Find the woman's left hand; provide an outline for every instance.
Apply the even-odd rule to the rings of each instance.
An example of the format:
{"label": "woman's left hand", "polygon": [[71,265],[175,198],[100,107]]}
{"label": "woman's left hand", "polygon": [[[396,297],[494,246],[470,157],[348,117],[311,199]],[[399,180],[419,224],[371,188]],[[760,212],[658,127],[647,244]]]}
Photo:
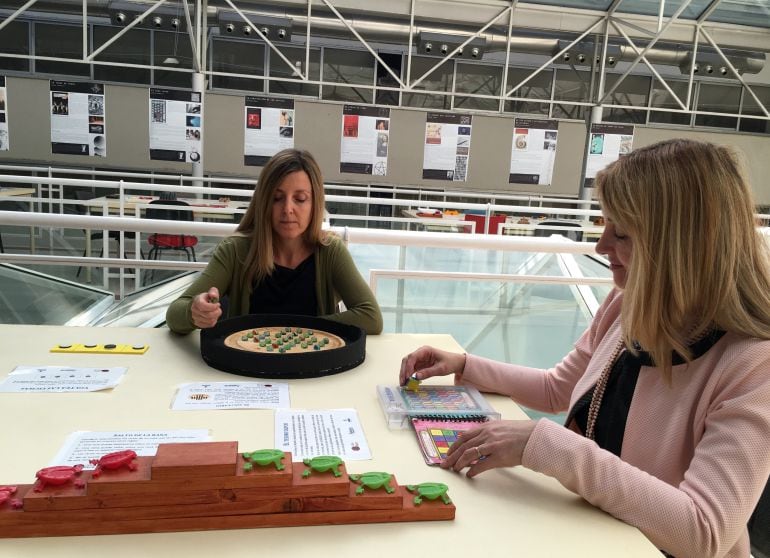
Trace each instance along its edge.
{"label": "woman's left hand", "polygon": [[511,467],[520,465],[525,447],[535,426],[535,422],[530,420],[521,420],[517,421],[495,421],[487,423],[476,429],[463,432],[449,450],[446,458],[441,464],[441,468],[450,468],[458,472],[469,466],[466,476],[473,477],[484,471],[498,467]]}

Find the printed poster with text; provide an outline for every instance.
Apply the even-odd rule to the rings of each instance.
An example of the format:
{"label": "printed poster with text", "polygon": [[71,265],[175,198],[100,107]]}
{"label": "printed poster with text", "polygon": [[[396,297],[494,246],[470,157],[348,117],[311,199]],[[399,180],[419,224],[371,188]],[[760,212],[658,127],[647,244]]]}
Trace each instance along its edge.
{"label": "printed poster with text", "polygon": [[61,81],[50,80],[51,145],[52,153],[105,157],[107,153],[105,114],[105,89],[102,83]]}
{"label": "printed poster with text", "polygon": [[461,114],[435,113],[427,113],[422,178],[427,179],[454,181],[465,181],[467,176],[472,126],[472,116]]}
{"label": "printed poster with text", "polygon": [[598,124],[591,124],[590,131],[589,149],[587,157],[585,178],[592,182],[598,172],[622,156],[631,152],[633,144],[634,125],[600,123]]}
{"label": "printed poster with text", "polygon": [[152,88],[149,91],[149,136],[150,159],[191,163],[200,162],[203,130],[203,110],[201,93],[188,91]]}
{"label": "printed poster with text", "polygon": [[7,116],[7,93],[5,76],[0,76],[0,151],[9,151],[9,140]]}
{"label": "printed poster with text", "polygon": [[515,118],[511,153],[509,183],[548,185],[551,184],[557,144],[558,120]]}
{"label": "printed poster with text", "polygon": [[387,162],[389,139],[390,117],[390,108],[350,105],[343,105],[343,111],[342,132],[340,154],[340,172],[385,176],[387,172]]}
{"label": "printed poster with text", "polygon": [[245,101],[244,157],[244,166],[264,166],[271,157],[281,150],[294,147],[294,135],[295,117],[294,100],[251,96],[246,96]]}

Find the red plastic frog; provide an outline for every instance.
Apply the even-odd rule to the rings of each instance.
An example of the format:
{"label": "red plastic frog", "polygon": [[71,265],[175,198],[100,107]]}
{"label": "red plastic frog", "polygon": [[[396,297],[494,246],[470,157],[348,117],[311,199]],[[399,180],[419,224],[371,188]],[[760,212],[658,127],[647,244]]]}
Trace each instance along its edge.
{"label": "red plastic frog", "polygon": [[96,465],[91,477],[98,478],[104,470],[115,470],[125,466],[131,471],[137,470],[138,466],[135,461],[137,455],[135,451],[131,450],[123,450],[103,455],[100,459],[91,459],[89,463]]}
{"label": "red plastic frog", "polygon": [[41,492],[47,485],[56,486],[60,486],[72,481],[77,488],[82,488],[86,485],[83,480],[75,477],[80,475],[83,469],[83,465],[79,464],[74,466],[55,466],[49,467],[39,470],[36,474],[37,480],[32,489],[36,492]]}

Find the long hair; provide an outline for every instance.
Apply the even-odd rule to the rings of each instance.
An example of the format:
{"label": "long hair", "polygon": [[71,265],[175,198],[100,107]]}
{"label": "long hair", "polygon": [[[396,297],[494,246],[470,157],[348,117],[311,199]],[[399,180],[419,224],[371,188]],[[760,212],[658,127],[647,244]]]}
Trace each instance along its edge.
{"label": "long hair", "polygon": [[272,226],[272,210],[275,191],[289,174],[299,171],[305,172],[310,180],[312,191],[312,211],[309,226],[303,234],[303,240],[310,246],[325,244],[327,240],[322,230],[325,201],[322,175],[319,167],[313,156],[308,151],[293,149],[285,149],[274,155],[263,167],[256,189],[248,208],[235,231],[252,239],[245,264],[245,271],[249,282],[259,282],[274,271],[274,232]]}
{"label": "long hair", "polygon": [[673,139],[638,149],[616,161],[596,175],[596,183],[603,210],[632,240],[632,253],[621,311],[625,346],[633,351],[634,341],[639,342],[670,380],[673,350],[691,361],[688,344],[713,328],[757,338],[770,339],[770,259],[766,242],[756,228],[753,199],[745,172],[736,155],[727,147],[683,139]]}

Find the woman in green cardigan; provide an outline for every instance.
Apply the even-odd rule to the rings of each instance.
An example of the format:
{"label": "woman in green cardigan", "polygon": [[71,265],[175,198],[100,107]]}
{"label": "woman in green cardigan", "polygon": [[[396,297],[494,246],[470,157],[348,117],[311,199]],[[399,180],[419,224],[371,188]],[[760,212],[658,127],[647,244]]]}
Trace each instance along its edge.
{"label": "woman in green cardigan", "polygon": [[[169,306],[166,316],[168,327],[175,332],[185,334],[197,328],[213,327],[223,313],[221,299],[227,297],[227,317],[264,313],[312,315],[360,327],[370,334],[379,334],[382,330],[382,316],[376,299],[359,272],[341,239],[321,229],[325,201],[322,178],[319,166],[309,152],[287,148],[273,156],[263,168],[254,196],[234,235],[221,240],[205,270],[185,292]],[[340,312],[339,302],[346,308]]]}

